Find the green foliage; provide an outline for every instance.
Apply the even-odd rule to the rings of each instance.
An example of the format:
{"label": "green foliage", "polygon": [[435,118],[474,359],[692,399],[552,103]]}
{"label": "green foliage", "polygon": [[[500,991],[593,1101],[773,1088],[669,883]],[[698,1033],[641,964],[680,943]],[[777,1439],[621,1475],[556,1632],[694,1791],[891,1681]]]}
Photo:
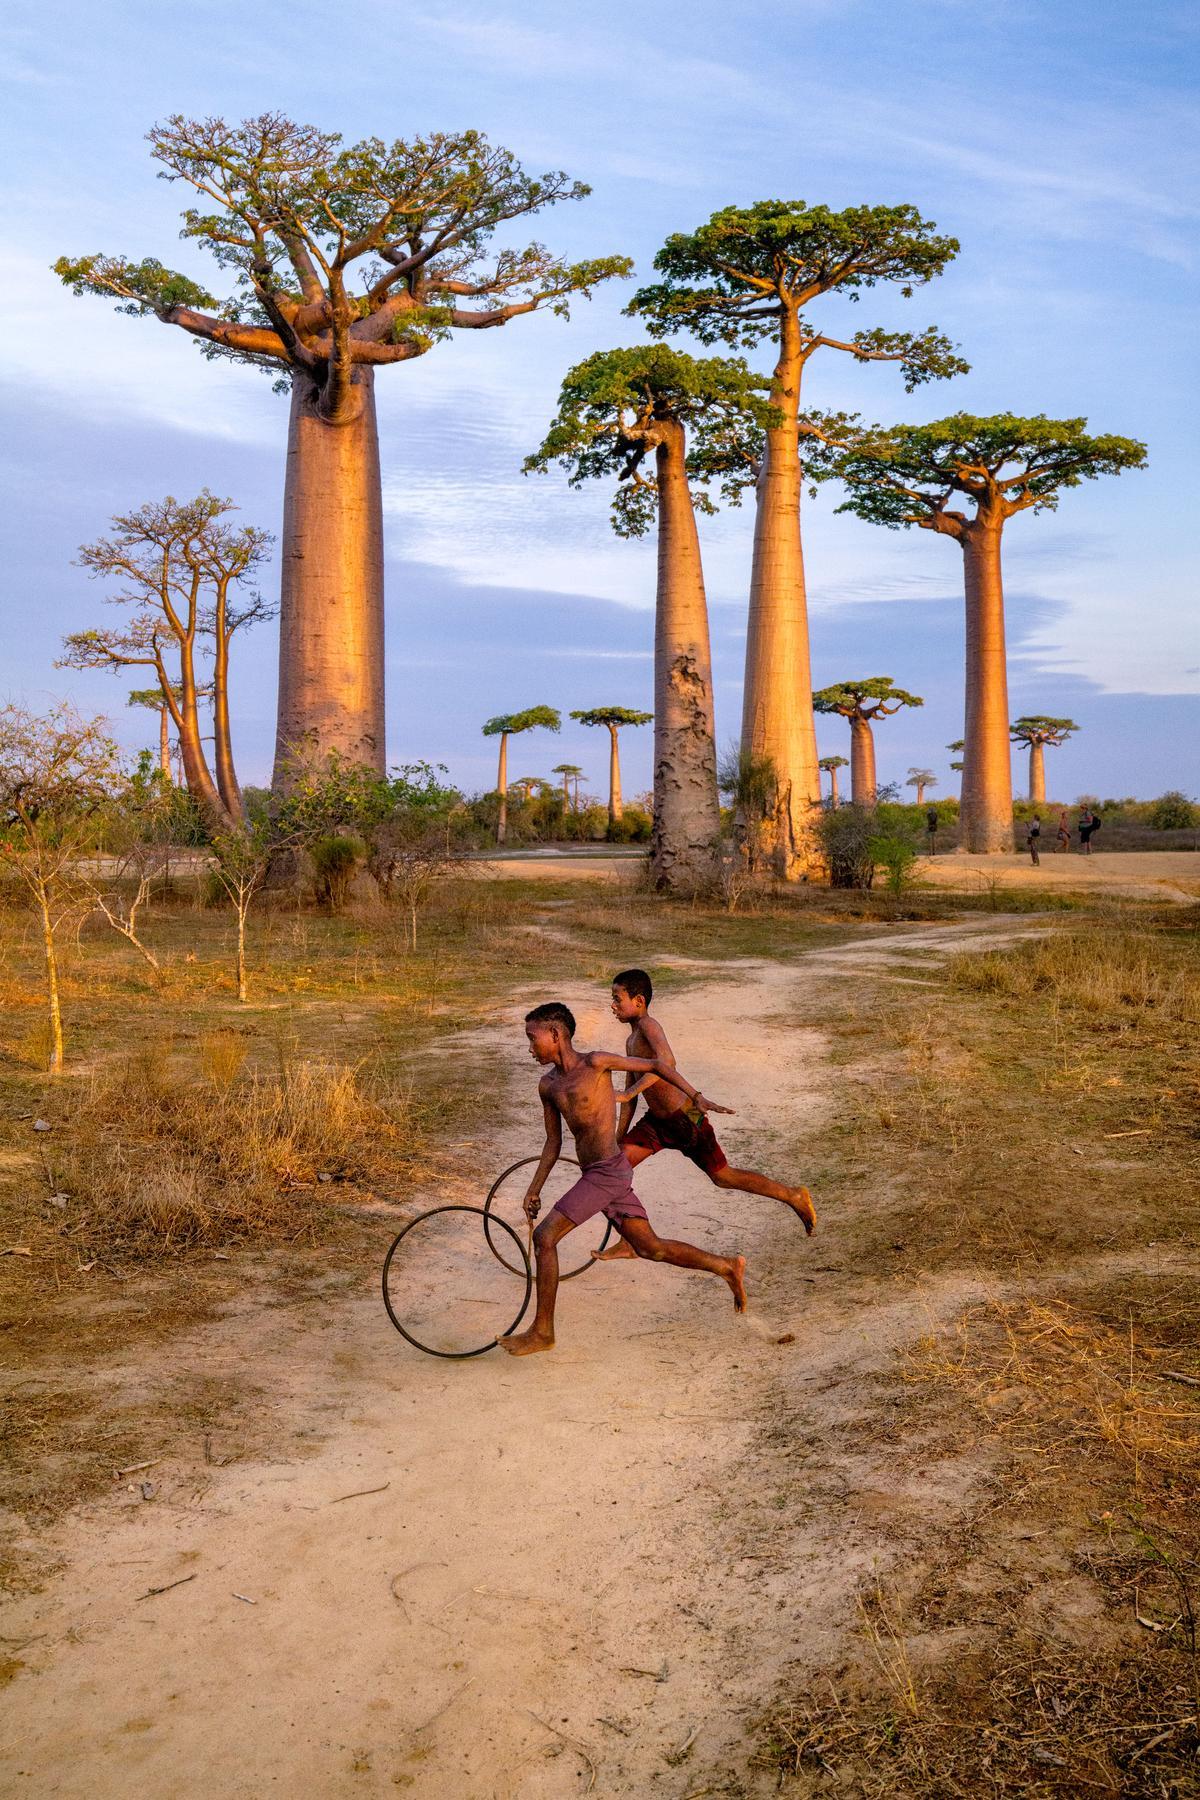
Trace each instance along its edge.
{"label": "green foliage", "polygon": [[889,716],[904,707],[922,707],[924,700],[896,686],[890,677],[877,677],[862,680],[848,681],[819,690],[813,694],[813,711],[824,714],[836,714],[849,718],[874,719],[881,716]]}
{"label": "green foliage", "polygon": [[387,142],[373,137],[345,147],[339,135],[294,122],[276,111],[231,125],[221,118],[192,120],[176,114],[148,134],[153,154],[168,181],[183,181],[201,200],[184,211],[182,236],[202,243],[232,283],[223,300],[152,258],[140,262],[104,255],[59,259],[54,270],[73,291],[111,297],[122,311],[153,314],[199,335],[205,354],[262,365],[276,374],[290,363],[310,370],[342,355],[354,362],[360,343],[377,362],[420,356],[454,329],[488,327],[541,307],[566,315],[573,297],[588,297],[600,281],[630,273],[629,258],[613,256],[570,263],[555,258],[540,243],[494,251],[490,242],[497,228],[590,191],[561,172],[528,176],[513,155],[474,130]]}
{"label": "green foliage", "polygon": [[1150,812],[1149,823],[1156,830],[1188,829],[1200,826],[1200,808],[1179,790],[1169,790],[1154,802]]}
{"label": "green foliage", "polygon": [[[724,207],[694,232],[672,234],[654,261],[665,280],[638,291],[626,311],[645,320],[653,336],[686,329],[706,344],[722,341],[749,347],[777,334],[783,306],[803,308],[813,298],[837,288],[852,299],[881,282],[897,284],[905,297],[940,273],[958,251],[958,240],[943,236],[911,206],[850,207],[840,212],[799,201],[767,200],[745,208]],[[931,328],[919,335],[862,330],[846,343],[807,331],[806,343],[845,349],[865,361],[883,357],[900,362],[908,389],[928,379],[960,373],[967,368],[946,339]]]}
{"label": "green foliage", "polygon": [[845,756],[836,755],[819,758],[819,768],[826,771],[831,771],[848,765],[848,760]]}
{"label": "green foliage", "polygon": [[609,841],[616,843],[649,842],[652,834],[653,820],[650,812],[636,805],[626,805],[622,817],[609,823],[607,833]]}
{"label": "green foliage", "polygon": [[557,709],[544,705],[537,705],[516,713],[494,716],[481,727],[484,736],[519,734],[540,727],[557,733],[561,727],[561,716]]}
{"label": "green foliage", "polygon": [[308,847],[315,877],[316,894],[319,901],[334,911],[340,911],[344,905],[353,878],[366,855],[366,848],[361,840],[347,836],[323,836],[314,840]]}
{"label": "green foliage", "polygon": [[654,713],[614,706],[571,711],[570,717],[588,727],[609,727],[640,726],[650,722]]}
{"label": "green foliage", "polygon": [[908,838],[890,833],[874,835],[869,841],[868,848],[876,863],[884,869],[886,889],[894,895],[902,895],[913,883],[913,873],[917,860],[917,851]]}
{"label": "green foliage", "polygon": [[643,466],[661,444],[674,440],[686,447],[686,472],[693,486],[691,503],[702,512],[716,510],[706,488],[717,480],[726,500],[738,505],[761,457],[766,426],[781,417],[765,398],[770,384],[739,359],[697,359],[659,344],[596,353],[570,370],[562,383],[558,412],[540,448],[525,460],[525,472],[548,469],[555,462],[567,471],[569,484],[577,488],[592,479],[610,479],[618,485],[612,505],[612,524],[619,536],[642,536],[652,525],[656,516],[657,478]]}
{"label": "green foliage", "polygon": [[1014,742],[1022,742],[1028,745],[1042,744],[1059,745],[1080,728],[1075,722],[1066,718],[1056,718],[1044,715],[1023,715],[1010,725],[1010,739]]}
{"label": "green foliage", "polygon": [[835,473],[850,492],[838,509],[893,530],[914,525],[936,530],[938,518],[965,523],[967,518],[949,507],[954,495],[1000,510],[1002,517],[1019,510],[1054,510],[1062,489],[1146,464],[1146,445],[1126,437],[1087,434],[1085,418],[1059,420],[1003,414],[981,417],[960,413],[929,424],[873,428],[861,432],[853,446],[833,457],[824,473]]}

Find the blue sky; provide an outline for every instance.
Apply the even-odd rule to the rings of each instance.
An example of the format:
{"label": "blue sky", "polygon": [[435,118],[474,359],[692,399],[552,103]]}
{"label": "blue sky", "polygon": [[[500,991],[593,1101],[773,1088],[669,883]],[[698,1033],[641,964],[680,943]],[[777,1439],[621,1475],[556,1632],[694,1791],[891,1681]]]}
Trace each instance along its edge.
{"label": "blue sky", "polygon": [[[257,372],[207,364],[184,334],[68,295],[47,271],[56,254],[105,250],[158,257],[214,279],[200,252],[176,242],[181,190],[156,181],[142,134],[168,112],[242,116],[274,108],[353,138],[479,126],[535,169],[561,167],[593,185],[591,199],[544,215],[536,234],[565,254],[630,253],[643,280],[666,233],[698,224],[719,206],[777,196],[838,205],[910,201],[963,244],[947,274],[908,301],[878,292],[855,309],[852,325],[938,325],[961,344],[973,372],[905,395],[897,371],[826,354],[812,365],[809,399],[887,420],[1006,410],[1074,417],[1148,440],[1151,468],[1067,493],[1058,514],[1014,520],[1006,541],[1012,710],[1071,713],[1084,729],[1052,760],[1051,789],[1063,796],[1198,789],[1200,630],[1195,571],[1197,156],[1196,80],[1200,14],[1165,0],[1034,0],[981,8],[964,0],[777,0],[568,6],[361,1],[353,8],[213,0],[199,12],[127,0],[109,9],[16,0],[1,36],[6,183],[0,379],[5,500],[0,693],[38,705],[62,693],[112,718],[131,747],[147,735],[117,678],[53,669],[62,634],[105,619],[99,591],[71,563],[78,544],[101,533],[113,511],[204,486],[237,499],[246,520],[278,529],[287,407]],[[441,759],[468,789],[492,779],[492,747],[478,735],[484,717],[534,703],[650,705],[654,547],[619,541],[608,528],[605,497],[519,471],[553,411],[560,374],[583,355],[642,335],[620,312],[631,289],[614,283],[564,322],[536,317],[446,344],[379,377],[387,540],[389,756]],[[945,742],[961,735],[962,602],[959,551],[928,533],[889,533],[835,512],[832,493],[807,506],[805,533],[816,682],[886,673],[927,701],[879,730],[880,777],[926,762],[952,787]],[[737,731],[751,521],[749,508],[703,522],[721,741]],[[244,779],[264,779],[272,747],[275,644],[270,627],[243,642],[234,687],[236,747]],[[532,737],[516,752],[515,775],[575,760],[603,787],[603,744],[569,722],[560,739]],[[649,732],[627,734],[626,790],[649,782]],[[822,750],[846,752],[840,721],[821,721]]]}

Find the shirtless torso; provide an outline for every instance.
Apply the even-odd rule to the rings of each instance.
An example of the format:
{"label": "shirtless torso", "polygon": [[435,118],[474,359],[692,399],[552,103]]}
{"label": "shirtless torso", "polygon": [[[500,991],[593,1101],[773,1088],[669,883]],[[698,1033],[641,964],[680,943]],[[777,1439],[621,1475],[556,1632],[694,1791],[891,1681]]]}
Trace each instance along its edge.
{"label": "shirtless torso", "polygon": [[618,1151],[615,1121],[615,1096],[609,1068],[596,1066],[595,1053],[584,1053],[569,1069],[551,1069],[540,1079],[539,1092],[546,1114],[547,1132],[551,1130],[551,1113],[560,1116],[572,1134],[581,1167],[585,1168],[613,1157]]}

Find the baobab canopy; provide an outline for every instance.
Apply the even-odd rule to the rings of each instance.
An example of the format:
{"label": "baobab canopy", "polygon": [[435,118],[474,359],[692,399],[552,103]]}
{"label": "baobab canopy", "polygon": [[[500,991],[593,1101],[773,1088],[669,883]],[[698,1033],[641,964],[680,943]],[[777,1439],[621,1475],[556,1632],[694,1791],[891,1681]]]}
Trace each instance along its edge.
{"label": "baobab canopy", "polygon": [[890,677],[878,677],[840,683],[815,692],[813,696],[814,710],[824,714],[840,714],[847,717],[871,718],[890,715],[905,707],[923,707],[924,700],[898,687]]}
{"label": "baobab canopy", "polygon": [[1080,728],[1074,721],[1064,718],[1054,718],[1043,715],[1023,715],[1010,726],[1012,742],[1022,742],[1030,745],[1043,744],[1059,745]]}

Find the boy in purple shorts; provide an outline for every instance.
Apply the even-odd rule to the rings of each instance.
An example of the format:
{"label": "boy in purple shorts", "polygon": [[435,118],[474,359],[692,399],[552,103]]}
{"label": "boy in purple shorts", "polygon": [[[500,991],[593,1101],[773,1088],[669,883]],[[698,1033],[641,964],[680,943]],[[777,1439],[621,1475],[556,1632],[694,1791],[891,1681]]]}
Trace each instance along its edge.
{"label": "boy in purple shorts", "polygon": [[539,1082],[546,1136],[544,1150],[522,1204],[531,1222],[539,1214],[541,1189],[561,1152],[563,1119],[572,1133],[582,1173],[579,1180],[540,1223],[534,1233],[537,1279],[537,1308],[533,1326],[525,1332],[498,1341],[512,1355],[530,1354],[554,1347],[554,1313],[559,1277],[558,1242],[573,1229],[602,1212],[613,1223],[635,1256],[717,1274],[730,1286],[737,1311],[745,1311],[744,1256],[718,1257],[682,1242],[660,1239],[650,1225],[644,1206],[633,1192],[630,1166],[616,1139],[616,1102],[610,1072],[617,1070],[653,1076],[680,1090],[700,1113],[732,1111],[707,1100],[671,1064],[651,1058],[637,1058],[600,1051],[580,1052],[574,1046],[575,1019],[565,1004],[553,1002],[532,1009],[524,1024],[532,1058],[549,1069]]}
{"label": "boy in purple shorts", "polygon": [[[718,1188],[748,1192],[781,1201],[795,1213],[811,1236],[816,1220],[812,1197],[807,1187],[785,1185],[754,1171],[730,1166],[707,1118],[686,1102],[677,1085],[651,1075],[630,1082],[618,1096],[620,1106],[617,1139],[631,1168],[664,1149],[676,1149],[701,1169]],[[626,1049],[632,1057],[651,1058],[674,1071],[674,1056],[661,1024],[648,1012],[653,994],[650,976],[642,969],[627,969],[612,977],[612,1013],[628,1030]],[[601,1254],[601,1260],[615,1260],[631,1254],[624,1242]],[[637,1098],[643,1092],[647,1110],[642,1119],[630,1129]]]}

